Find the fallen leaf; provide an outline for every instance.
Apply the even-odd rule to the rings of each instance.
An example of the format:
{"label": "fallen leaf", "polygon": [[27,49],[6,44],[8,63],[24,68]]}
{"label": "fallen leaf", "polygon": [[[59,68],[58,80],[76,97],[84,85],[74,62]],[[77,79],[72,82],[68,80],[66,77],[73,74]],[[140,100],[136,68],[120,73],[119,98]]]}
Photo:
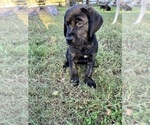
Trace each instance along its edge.
{"label": "fallen leaf", "polygon": [[56,95],[54,96],[58,95],[59,91],[53,91],[52,95]]}
{"label": "fallen leaf", "polygon": [[111,114],[111,110],[109,109],[107,109],[107,115],[110,115]]}
{"label": "fallen leaf", "polygon": [[86,105],[88,104],[88,100],[83,100],[83,104]]}
{"label": "fallen leaf", "polygon": [[126,113],[129,117],[133,111],[130,109],[126,109]]}

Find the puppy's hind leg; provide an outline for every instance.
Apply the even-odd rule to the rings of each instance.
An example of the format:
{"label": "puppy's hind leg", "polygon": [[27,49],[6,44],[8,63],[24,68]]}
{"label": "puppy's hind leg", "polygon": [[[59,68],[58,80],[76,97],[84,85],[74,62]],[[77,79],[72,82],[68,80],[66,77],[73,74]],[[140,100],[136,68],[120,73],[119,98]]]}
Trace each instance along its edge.
{"label": "puppy's hind leg", "polygon": [[69,67],[69,62],[68,55],[68,51],[67,49],[66,56],[66,61],[64,63],[63,68],[64,72],[66,72],[66,68]]}

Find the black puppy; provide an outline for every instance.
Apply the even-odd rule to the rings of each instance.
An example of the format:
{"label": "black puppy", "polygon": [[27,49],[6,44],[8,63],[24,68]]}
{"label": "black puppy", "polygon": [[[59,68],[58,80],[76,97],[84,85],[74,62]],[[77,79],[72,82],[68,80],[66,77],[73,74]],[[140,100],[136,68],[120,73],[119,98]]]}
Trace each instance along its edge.
{"label": "black puppy", "polygon": [[100,5],[100,9],[103,9],[103,11],[106,10],[107,11],[111,11],[111,7],[106,4],[104,5]]}
{"label": "black puppy", "polygon": [[126,4],[122,4],[121,7],[121,11],[123,9],[125,11],[132,11],[132,8]]}
{"label": "black puppy", "polygon": [[95,33],[101,26],[103,22],[102,16],[91,7],[89,6],[76,4],[66,11],[66,13],[64,17],[64,36],[66,37],[66,41],[69,47],[66,54],[67,61],[65,63],[63,67],[66,69],[66,67],[70,67],[70,71],[71,81],[74,85],[78,85],[79,81],[79,78],[77,70],[77,64],[85,64],[86,66],[86,70],[84,78],[84,81],[88,86],[96,88],[96,84],[91,77],[92,77],[93,70],[95,61],[96,54],[98,49],[98,43],[96,38]]}

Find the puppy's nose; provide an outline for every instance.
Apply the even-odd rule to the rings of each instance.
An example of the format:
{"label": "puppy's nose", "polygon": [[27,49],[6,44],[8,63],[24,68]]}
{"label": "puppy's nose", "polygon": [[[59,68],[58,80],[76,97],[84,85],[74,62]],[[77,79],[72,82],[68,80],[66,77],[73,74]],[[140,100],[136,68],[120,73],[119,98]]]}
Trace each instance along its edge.
{"label": "puppy's nose", "polygon": [[72,36],[70,37],[66,37],[67,43],[71,43],[73,41],[73,37]]}

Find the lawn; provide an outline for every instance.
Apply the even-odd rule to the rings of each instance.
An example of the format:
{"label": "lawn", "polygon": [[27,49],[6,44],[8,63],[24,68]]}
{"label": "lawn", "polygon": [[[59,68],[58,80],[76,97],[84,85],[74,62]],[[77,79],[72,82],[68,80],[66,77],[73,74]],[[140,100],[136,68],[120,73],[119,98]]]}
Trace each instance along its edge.
{"label": "lawn", "polygon": [[[28,28],[26,24],[23,22],[28,20],[27,12],[15,13],[9,11],[9,12],[2,16],[0,15],[0,67],[0,124],[3,125],[17,125],[22,124],[22,125],[27,123],[28,113],[28,61]],[[24,21],[18,18],[24,17]],[[0,12],[2,13],[3,12],[0,7]]]}
{"label": "lawn", "polygon": [[[0,119],[1,123],[16,125],[24,123],[24,118],[28,117],[28,123],[31,125],[122,125],[120,124],[129,125],[136,124],[145,125],[150,124],[149,115],[150,117],[150,103],[149,99],[150,95],[150,80],[149,76],[150,64],[150,34],[149,36],[150,28],[150,14],[146,13],[141,25],[132,25],[139,13],[139,7],[133,8],[133,12],[121,12],[117,22],[114,26],[111,24],[115,14],[115,10],[114,6],[111,12],[104,12],[97,6],[93,7],[102,15],[104,22],[100,30],[96,33],[99,45],[99,49],[96,57],[98,66],[94,70],[93,77],[97,85],[97,89],[90,88],[83,82],[84,66],[79,67],[80,83],[78,87],[74,87],[70,82],[69,70],[68,68],[65,74],[62,67],[65,60],[65,55],[67,46],[63,32],[63,18],[67,7],[58,7],[59,12],[59,16],[51,16],[42,10],[38,15],[28,17],[28,28],[19,18],[14,15],[7,17],[1,19],[1,29],[3,29],[1,35],[1,43],[0,49],[2,62],[1,69],[2,76],[1,78],[2,84],[1,88],[2,105],[1,103],[3,117]],[[14,83],[15,84],[9,83],[8,78],[12,79],[18,77]],[[10,19],[16,20],[12,27]],[[26,108],[27,98],[28,96],[28,111]],[[10,114],[9,108],[13,112],[13,116],[7,114]],[[27,68],[28,70],[28,82],[24,80],[27,78]],[[10,35],[5,29],[6,26],[8,31],[12,31]],[[16,101],[12,103],[14,97]],[[25,58],[16,58],[18,57],[27,57]],[[3,70],[7,68],[7,72]],[[28,40],[28,43],[23,41]],[[8,108],[5,107],[6,103]],[[5,100],[4,97],[8,97]]]}
{"label": "lawn", "polygon": [[122,115],[122,108],[121,104],[122,100],[122,96],[121,67],[121,51],[122,39],[121,26],[118,22],[118,25],[111,25],[109,24],[113,18],[114,13],[100,11],[98,7],[95,8],[102,14],[104,19],[104,23],[101,29],[97,33],[97,37],[99,44],[99,51],[97,55],[98,67],[94,69],[93,77],[98,85],[97,89],[92,89],[90,88],[81,81],[83,81],[84,67],[80,67],[79,71],[80,75],[80,85],[77,87],[75,87],[70,83],[69,68],[65,74],[62,67],[65,60],[65,55],[67,47],[63,33],[63,19],[65,12],[67,8],[61,7],[63,8],[58,8],[59,12],[58,16],[51,17],[47,17],[47,14],[44,12],[39,13],[39,16],[31,17],[29,19],[29,47],[30,45],[29,54],[29,77],[30,75],[29,84],[29,103],[30,107],[29,112],[29,120],[31,124],[36,124],[67,125],[87,125],[110,124],[117,124],[121,123]]}

